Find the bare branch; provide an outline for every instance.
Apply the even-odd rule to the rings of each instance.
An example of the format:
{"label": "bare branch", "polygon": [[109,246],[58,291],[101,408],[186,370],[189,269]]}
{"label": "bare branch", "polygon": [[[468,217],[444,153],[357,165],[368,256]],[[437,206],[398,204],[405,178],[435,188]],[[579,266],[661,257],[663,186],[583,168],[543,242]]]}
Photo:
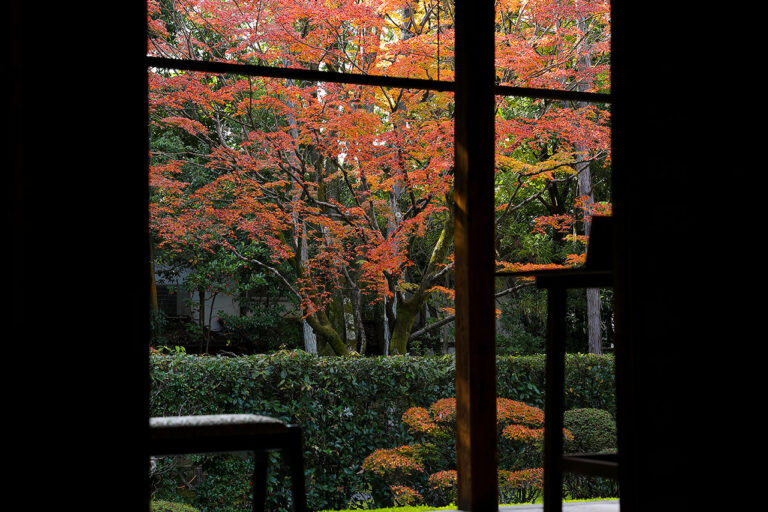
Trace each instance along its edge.
{"label": "bare branch", "polygon": [[450,315],[438,321],[428,325],[421,329],[412,333],[409,338],[409,340],[413,340],[426,333],[443,326],[451,322],[455,319],[455,313],[454,315]]}
{"label": "bare branch", "polygon": [[510,293],[514,292],[523,288],[535,285],[535,281],[531,280],[532,281],[525,281],[506,289],[496,293],[494,296],[497,299],[506,295]]}

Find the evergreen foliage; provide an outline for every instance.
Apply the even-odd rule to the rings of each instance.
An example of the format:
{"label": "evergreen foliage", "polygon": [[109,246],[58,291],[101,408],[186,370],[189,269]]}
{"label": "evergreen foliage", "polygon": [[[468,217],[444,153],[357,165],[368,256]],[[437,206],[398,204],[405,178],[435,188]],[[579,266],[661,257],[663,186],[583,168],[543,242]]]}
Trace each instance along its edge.
{"label": "evergreen foliage", "polygon": [[[424,407],[455,394],[455,358],[451,356],[429,357],[318,357],[299,351],[282,351],[275,354],[232,357],[171,354],[150,356],[151,376],[150,415],[155,416],[237,413],[251,413],[271,416],[304,427],[305,461],[309,507],[316,510],[346,508],[353,495],[370,495],[370,489],[360,473],[364,457],[375,450],[410,444],[415,440],[401,421],[403,413],[412,406]],[[589,354],[568,354],[566,360],[566,408],[598,408],[614,412],[613,356]],[[510,356],[497,358],[498,395],[543,408],[544,376],[544,355],[514,357]],[[268,508],[282,511],[288,507],[290,483],[287,472],[281,467],[279,455],[275,454],[268,482]],[[248,481],[235,473],[240,464],[233,458],[230,463],[205,464],[212,469],[207,478],[213,478],[216,471],[223,471],[221,482],[242,482],[242,491],[231,490],[230,495],[243,496],[248,493]],[[223,509],[214,490],[202,492],[205,488],[197,487],[201,492],[177,501],[188,501],[202,511]],[[165,486],[163,492],[171,492],[173,486]],[[175,501],[171,495],[163,495],[165,499]]]}

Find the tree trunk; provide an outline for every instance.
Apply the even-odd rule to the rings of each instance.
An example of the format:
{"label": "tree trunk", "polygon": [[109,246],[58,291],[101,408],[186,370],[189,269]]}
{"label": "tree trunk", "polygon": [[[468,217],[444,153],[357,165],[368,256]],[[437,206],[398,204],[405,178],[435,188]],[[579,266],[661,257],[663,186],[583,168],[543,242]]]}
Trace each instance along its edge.
{"label": "tree trunk", "polygon": [[[601,336],[601,306],[599,289],[595,288],[586,288],[587,310],[588,346],[589,353],[602,354]],[[577,154],[575,166],[578,173],[578,196],[588,196],[588,205],[594,204],[594,197],[589,162],[585,162],[584,153],[585,149],[577,144],[573,147]],[[589,46],[585,38],[584,47],[578,58],[578,68],[583,70],[591,66]],[[591,222],[585,218],[584,227],[585,235],[589,237],[591,230]],[[586,30],[586,21],[581,17],[578,22],[579,29],[583,34]],[[579,92],[588,89],[588,84],[581,82],[575,87]],[[578,102],[576,107],[581,108],[587,107],[588,103]]]}
{"label": "tree trunk", "polygon": [[434,248],[418,289],[408,298],[399,297],[396,308],[396,318],[389,345],[390,354],[405,354],[415,318],[428,296],[427,289],[432,286],[434,276],[440,270],[438,265],[442,263],[447,256],[453,240],[453,215],[449,214],[439,238]]}
{"label": "tree trunk", "polygon": [[[335,355],[348,355],[349,351],[344,341],[337,331],[328,315],[325,311],[321,310],[307,316],[304,320],[315,334],[316,339],[315,348],[319,348],[323,343],[327,343],[331,348]],[[303,268],[300,254],[296,254],[290,261],[299,279],[303,276]],[[303,314],[307,314],[306,309]],[[316,349],[315,353],[319,352]]]}
{"label": "tree trunk", "polygon": [[586,290],[587,300],[588,334],[588,349],[589,353],[598,354],[602,354],[602,344],[601,339],[602,335],[601,324],[601,306],[599,289],[595,288],[590,288]]}
{"label": "tree trunk", "polygon": [[[301,232],[300,236],[294,238],[296,244],[299,248],[300,265],[303,267],[308,258],[308,248],[306,223],[294,213],[292,213],[294,225],[301,224]],[[317,354],[317,337],[315,332],[305,318],[302,323],[304,346],[305,351],[311,354]],[[289,113],[288,120],[291,127],[289,133],[294,141],[298,139],[298,131],[295,127],[296,121],[293,115]],[[291,107],[290,113],[295,109],[295,104],[288,102]],[[295,85],[295,81],[286,82],[291,85]],[[297,161],[301,158],[296,154]],[[294,177],[290,181],[295,182]]]}
{"label": "tree trunk", "polygon": [[325,312],[321,311],[307,317],[307,321],[318,337],[329,344],[335,354],[341,356],[349,355],[349,351],[344,341],[331,323]]}
{"label": "tree trunk", "polygon": [[388,308],[387,303],[386,297],[384,297],[383,314],[384,347],[383,352],[384,357],[389,355],[390,332],[389,327],[389,322],[387,308]]}
{"label": "tree trunk", "polygon": [[357,334],[358,346],[358,353],[361,355],[365,355],[367,348],[367,339],[364,327],[361,308],[362,296],[359,289],[354,289],[352,293],[352,302],[355,325],[355,329]]}
{"label": "tree trunk", "polygon": [[311,354],[317,354],[317,342],[316,335],[307,321],[303,319],[302,323],[304,344],[304,350]]}
{"label": "tree trunk", "polygon": [[201,336],[199,349],[200,353],[203,353],[204,345],[205,319],[205,290],[204,286],[198,286],[198,301],[199,305],[198,320],[201,331]]}
{"label": "tree trunk", "polygon": [[[317,354],[317,340],[314,332],[307,321],[303,319],[302,323],[303,331],[304,347],[305,351],[311,354]],[[300,251],[300,259],[302,266],[308,258],[308,246],[306,238],[307,235],[306,230],[306,224],[302,221],[302,235],[299,241]]]}
{"label": "tree trunk", "polygon": [[[588,342],[588,349],[589,353],[602,354],[601,339],[601,306],[599,289],[595,288],[586,288],[587,310]],[[584,158],[579,154],[576,158],[576,168],[579,172],[578,179],[578,196],[588,196],[588,204],[591,205],[594,201],[594,196],[592,190],[591,176],[588,162],[583,162]],[[589,237],[591,232],[591,222],[585,218],[584,225],[585,236]],[[583,150],[577,144],[575,148],[577,152]]]}
{"label": "tree trunk", "polygon": [[[451,342],[451,335],[449,326],[447,324],[440,328],[440,330],[442,341],[442,347],[441,345],[442,354],[445,355],[449,353],[449,345]],[[451,289],[453,286],[449,275],[446,275],[444,285],[447,288]]]}
{"label": "tree trunk", "polygon": [[418,314],[420,307],[426,297],[418,297],[415,295],[408,300],[402,300],[398,302],[397,309],[397,319],[395,323],[395,327],[392,333],[389,345],[391,355],[405,354],[407,350],[407,345],[413,325],[415,319]]}
{"label": "tree trunk", "polygon": [[150,343],[154,343],[157,340],[161,333],[159,323],[159,306],[158,302],[156,281],[155,274],[153,250],[152,243],[150,243],[150,259],[149,263],[150,279],[150,308],[151,330],[151,338]]}
{"label": "tree trunk", "polygon": [[205,352],[209,354],[212,329],[212,317],[214,309],[215,300],[218,293],[213,293],[211,299],[211,304],[209,309],[208,322],[208,329],[206,333],[206,347]]}
{"label": "tree trunk", "polygon": [[159,307],[158,303],[156,281],[155,277],[154,258],[154,253],[152,243],[150,243],[150,304],[151,312],[153,316],[157,315],[159,312]]}

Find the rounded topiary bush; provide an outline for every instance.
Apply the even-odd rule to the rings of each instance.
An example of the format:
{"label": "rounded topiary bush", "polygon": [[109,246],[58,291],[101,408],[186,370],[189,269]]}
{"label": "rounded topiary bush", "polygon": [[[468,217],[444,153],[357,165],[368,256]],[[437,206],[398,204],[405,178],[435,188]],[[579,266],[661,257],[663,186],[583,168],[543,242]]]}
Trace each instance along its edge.
{"label": "rounded topiary bush", "polygon": [[616,424],[610,413],[604,410],[589,408],[582,408],[569,410],[564,412],[564,427],[572,433],[573,439],[568,440],[565,447],[567,452],[576,453],[594,453],[616,450]]}
{"label": "rounded topiary bush", "polygon": [[159,500],[157,501],[151,501],[150,508],[151,512],[199,512],[199,510],[187,504],[170,502],[168,501]]}
{"label": "rounded topiary bush", "polygon": [[[572,409],[564,413],[564,425],[572,434],[574,438],[566,440],[565,451],[573,453],[588,453],[611,452],[616,451],[616,424],[610,413],[604,410],[591,408]],[[572,474],[566,474],[563,481],[565,493],[572,499],[590,499],[603,497],[618,497],[618,483],[615,479]]]}

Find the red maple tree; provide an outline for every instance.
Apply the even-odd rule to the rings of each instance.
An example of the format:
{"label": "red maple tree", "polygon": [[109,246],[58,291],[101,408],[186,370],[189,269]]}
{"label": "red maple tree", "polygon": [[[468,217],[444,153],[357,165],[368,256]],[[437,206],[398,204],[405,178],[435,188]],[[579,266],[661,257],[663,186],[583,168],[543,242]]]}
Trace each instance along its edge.
{"label": "red maple tree", "polygon": [[[382,302],[387,310],[390,354],[405,354],[416,317],[431,293],[450,291],[442,277],[451,271],[453,136],[453,94],[155,69],[149,74],[152,133],[170,131],[186,143],[183,151],[154,150],[151,156],[152,227],[162,249],[175,251],[192,245],[202,250],[224,250],[279,277],[296,299],[314,333],[340,355],[366,346],[361,310],[365,303]],[[149,53],[156,56],[447,80],[453,76],[453,3],[444,1],[330,0],[149,0]],[[607,111],[593,106],[570,107],[560,102],[499,98],[497,122],[498,224],[507,223],[534,201],[544,205],[556,190],[569,186],[588,163],[609,158]],[[538,1],[497,3],[497,63],[500,83],[533,87],[606,89],[609,16],[607,1],[577,2]],[[334,326],[327,310],[342,290],[353,306],[358,346],[350,346]],[[553,202],[549,217],[530,227],[553,225],[572,225],[582,208]],[[578,60],[587,46],[590,58],[587,64]]]}

